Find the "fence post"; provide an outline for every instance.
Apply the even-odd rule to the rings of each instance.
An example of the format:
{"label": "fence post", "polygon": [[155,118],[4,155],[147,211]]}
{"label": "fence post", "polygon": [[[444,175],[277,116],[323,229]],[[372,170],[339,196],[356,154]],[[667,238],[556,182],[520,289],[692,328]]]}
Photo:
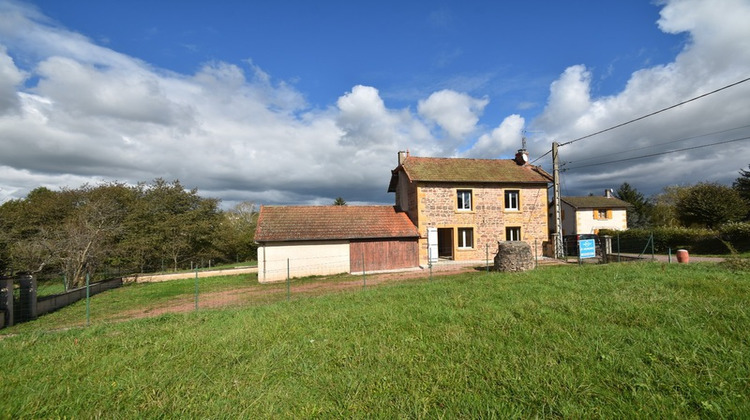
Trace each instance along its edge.
{"label": "fence post", "polygon": [[290,299],[290,261],[288,257],[287,260],[287,278],[286,282],[287,290],[287,301],[291,300]]}
{"label": "fence post", "polygon": [[198,269],[196,266],[195,271],[195,286],[194,284],[195,292],[195,310],[197,311],[199,307],[199,286],[198,273]]}
{"label": "fence post", "polygon": [[88,272],[86,275],[86,326],[89,326],[90,322],[90,275]]}
{"label": "fence post", "polygon": [[489,244],[486,244],[486,272],[489,273]]}
{"label": "fence post", "polygon": [[536,239],[535,238],[534,245],[535,264],[535,268],[538,268],[538,248],[537,250],[538,240]]}
{"label": "fence post", "polygon": [[668,263],[671,264],[671,247],[668,247]]}
{"label": "fence post", "polygon": [[429,274],[428,281],[431,282],[432,280],[432,264],[431,251],[431,247],[428,246],[428,262]]}
{"label": "fence post", "polygon": [[19,321],[22,322],[32,320],[37,318],[37,283],[35,275],[25,274],[27,275],[21,275],[19,279],[20,291],[20,304],[21,312]]}
{"label": "fence post", "polygon": [[0,315],[3,319],[0,319],[0,328],[14,325],[14,310],[13,303],[14,305],[13,292],[13,279],[0,277]]}
{"label": "fence post", "polygon": [[621,262],[620,259],[620,236],[618,231],[617,238],[617,257],[618,263]]}
{"label": "fence post", "polygon": [[365,255],[364,250],[363,248],[362,257],[362,265],[363,285],[363,290],[366,289],[366,278],[365,259]]}
{"label": "fence post", "polygon": [[652,232],[651,235],[650,239],[651,243],[651,247],[652,257],[652,261],[655,261],[655,251],[654,240],[654,236]]}

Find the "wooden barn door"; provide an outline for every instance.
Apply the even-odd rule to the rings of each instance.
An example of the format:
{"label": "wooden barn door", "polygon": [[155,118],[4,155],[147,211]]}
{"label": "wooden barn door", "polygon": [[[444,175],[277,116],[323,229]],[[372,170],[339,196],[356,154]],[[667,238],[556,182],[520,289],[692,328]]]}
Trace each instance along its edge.
{"label": "wooden barn door", "polygon": [[374,271],[414,267],[418,266],[418,243],[416,238],[409,239],[372,240],[350,241],[350,266],[351,272]]}

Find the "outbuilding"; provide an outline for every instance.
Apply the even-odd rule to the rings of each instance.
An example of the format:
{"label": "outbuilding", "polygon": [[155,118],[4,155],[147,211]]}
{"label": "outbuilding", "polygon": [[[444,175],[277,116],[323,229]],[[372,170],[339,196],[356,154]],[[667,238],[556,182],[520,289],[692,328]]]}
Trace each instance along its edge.
{"label": "outbuilding", "polygon": [[258,280],[262,283],[282,281],[287,278],[344,273],[367,272],[415,267],[419,266],[419,233],[405,212],[397,212],[393,206],[345,206],[261,206],[254,240],[258,243]]}

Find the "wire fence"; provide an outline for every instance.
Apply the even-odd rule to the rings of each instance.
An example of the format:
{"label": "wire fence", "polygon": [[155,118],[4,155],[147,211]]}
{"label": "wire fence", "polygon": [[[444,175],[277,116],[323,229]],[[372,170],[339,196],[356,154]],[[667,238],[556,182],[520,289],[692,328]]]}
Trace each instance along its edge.
{"label": "wire fence", "polygon": [[[355,258],[339,255],[302,256],[297,258],[268,258],[256,267],[227,268],[221,271],[202,268],[188,272],[126,276],[115,278],[120,281],[117,288],[96,296],[93,290],[100,282],[87,281],[85,286],[76,290],[81,300],[70,299],[69,306],[54,310],[44,315],[37,312],[26,319],[16,318],[16,322],[29,321],[23,328],[50,330],[113,322],[172,313],[183,313],[222,307],[243,306],[288,301],[341,291],[364,291],[387,283],[402,282],[429,282],[442,275],[463,272],[471,272],[479,275],[492,271],[496,249],[484,248],[484,259],[468,261],[439,260],[422,266],[396,267],[390,270],[381,270],[382,265],[371,264],[366,257]],[[64,299],[73,291],[48,294],[45,290],[62,292],[58,286],[50,286],[46,280],[33,285],[36,303],[49,299]],[[20,299],[19,283],[10,286],[15,293],[13,299],[17,308],[29,303]],[[535,266],[541,256],[541,246],[534,246],[532,250]],[[262,276],[269,280],[271,274],[276,277],[272,281],[260,282]],[[355,262],[362,270],[352,271]],[[40,327],[34,327],[35,321]]]}
{"label": "wire fence", "polygon": [[[254,267],[226,268],[222,270],[197,269],[188,272],[120,277],[115,289],[94,297],[101,289],[98,282],[90,282],[78,291],[82,298],[68,307],[53,311],[43,316],[39,314],[29,319],[36,319],[42,330],[50,330],[113,322],[172,313],[183,313],[223,307],[245,306],[297,300],[302,298],[343,291],[363,291],[384,284],[398,282],[429,282],[439,275],[470,272],[479,275],[492,272],[494,267],[495,250],[486,245],[483,260],[463,261],[438,260],[419,267],[401,267],[390,270],[374,270],[364,257],[359,262],[364,269],[352,272],[352,258],[339,255],[291,258],[268,258]],[[625,241],[616,236],[601,239],[594,262],[619,262],[634,257],[649,258],[653,252],[653,237],[646,241]],[[542,244],[538,243],[531,247],[535,268],[544,260],[555,261],[551,258],[543,257]],[[12,300],[23,301],[19,284],[11,284]],[[34,284],[33,295],[37,302],[48,299],[39,292],[46,286]],[[566,254],[566,261],[578,256]],[[31,296],[28,290],[23,296]],[[269,274],[276,276],[272,281]],[[26,328],[35,329],[32,324]]]}

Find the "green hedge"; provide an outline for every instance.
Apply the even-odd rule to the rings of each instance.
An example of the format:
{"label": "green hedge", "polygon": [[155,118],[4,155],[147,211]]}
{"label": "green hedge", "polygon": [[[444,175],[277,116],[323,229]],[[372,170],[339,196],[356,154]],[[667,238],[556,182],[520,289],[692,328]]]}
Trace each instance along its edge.
{"label": "green hedge", "polygon": [[620,252],[651,253],[651,246],[647,242],[653,233],[654,239],[654,253],[666,253],[670,247],[673,252],[678,249],[686,249],[691,252],[702,254],[731,254],[728,244],[738,252],[745,252],[750,251],[750,223],[729,223],[716,230],[697,228],[665,227],[650,229],[630,229],[626,231],[602,230],[599,235],[609,235],[613,237],[612,249],[616,253],[619,242]]}

